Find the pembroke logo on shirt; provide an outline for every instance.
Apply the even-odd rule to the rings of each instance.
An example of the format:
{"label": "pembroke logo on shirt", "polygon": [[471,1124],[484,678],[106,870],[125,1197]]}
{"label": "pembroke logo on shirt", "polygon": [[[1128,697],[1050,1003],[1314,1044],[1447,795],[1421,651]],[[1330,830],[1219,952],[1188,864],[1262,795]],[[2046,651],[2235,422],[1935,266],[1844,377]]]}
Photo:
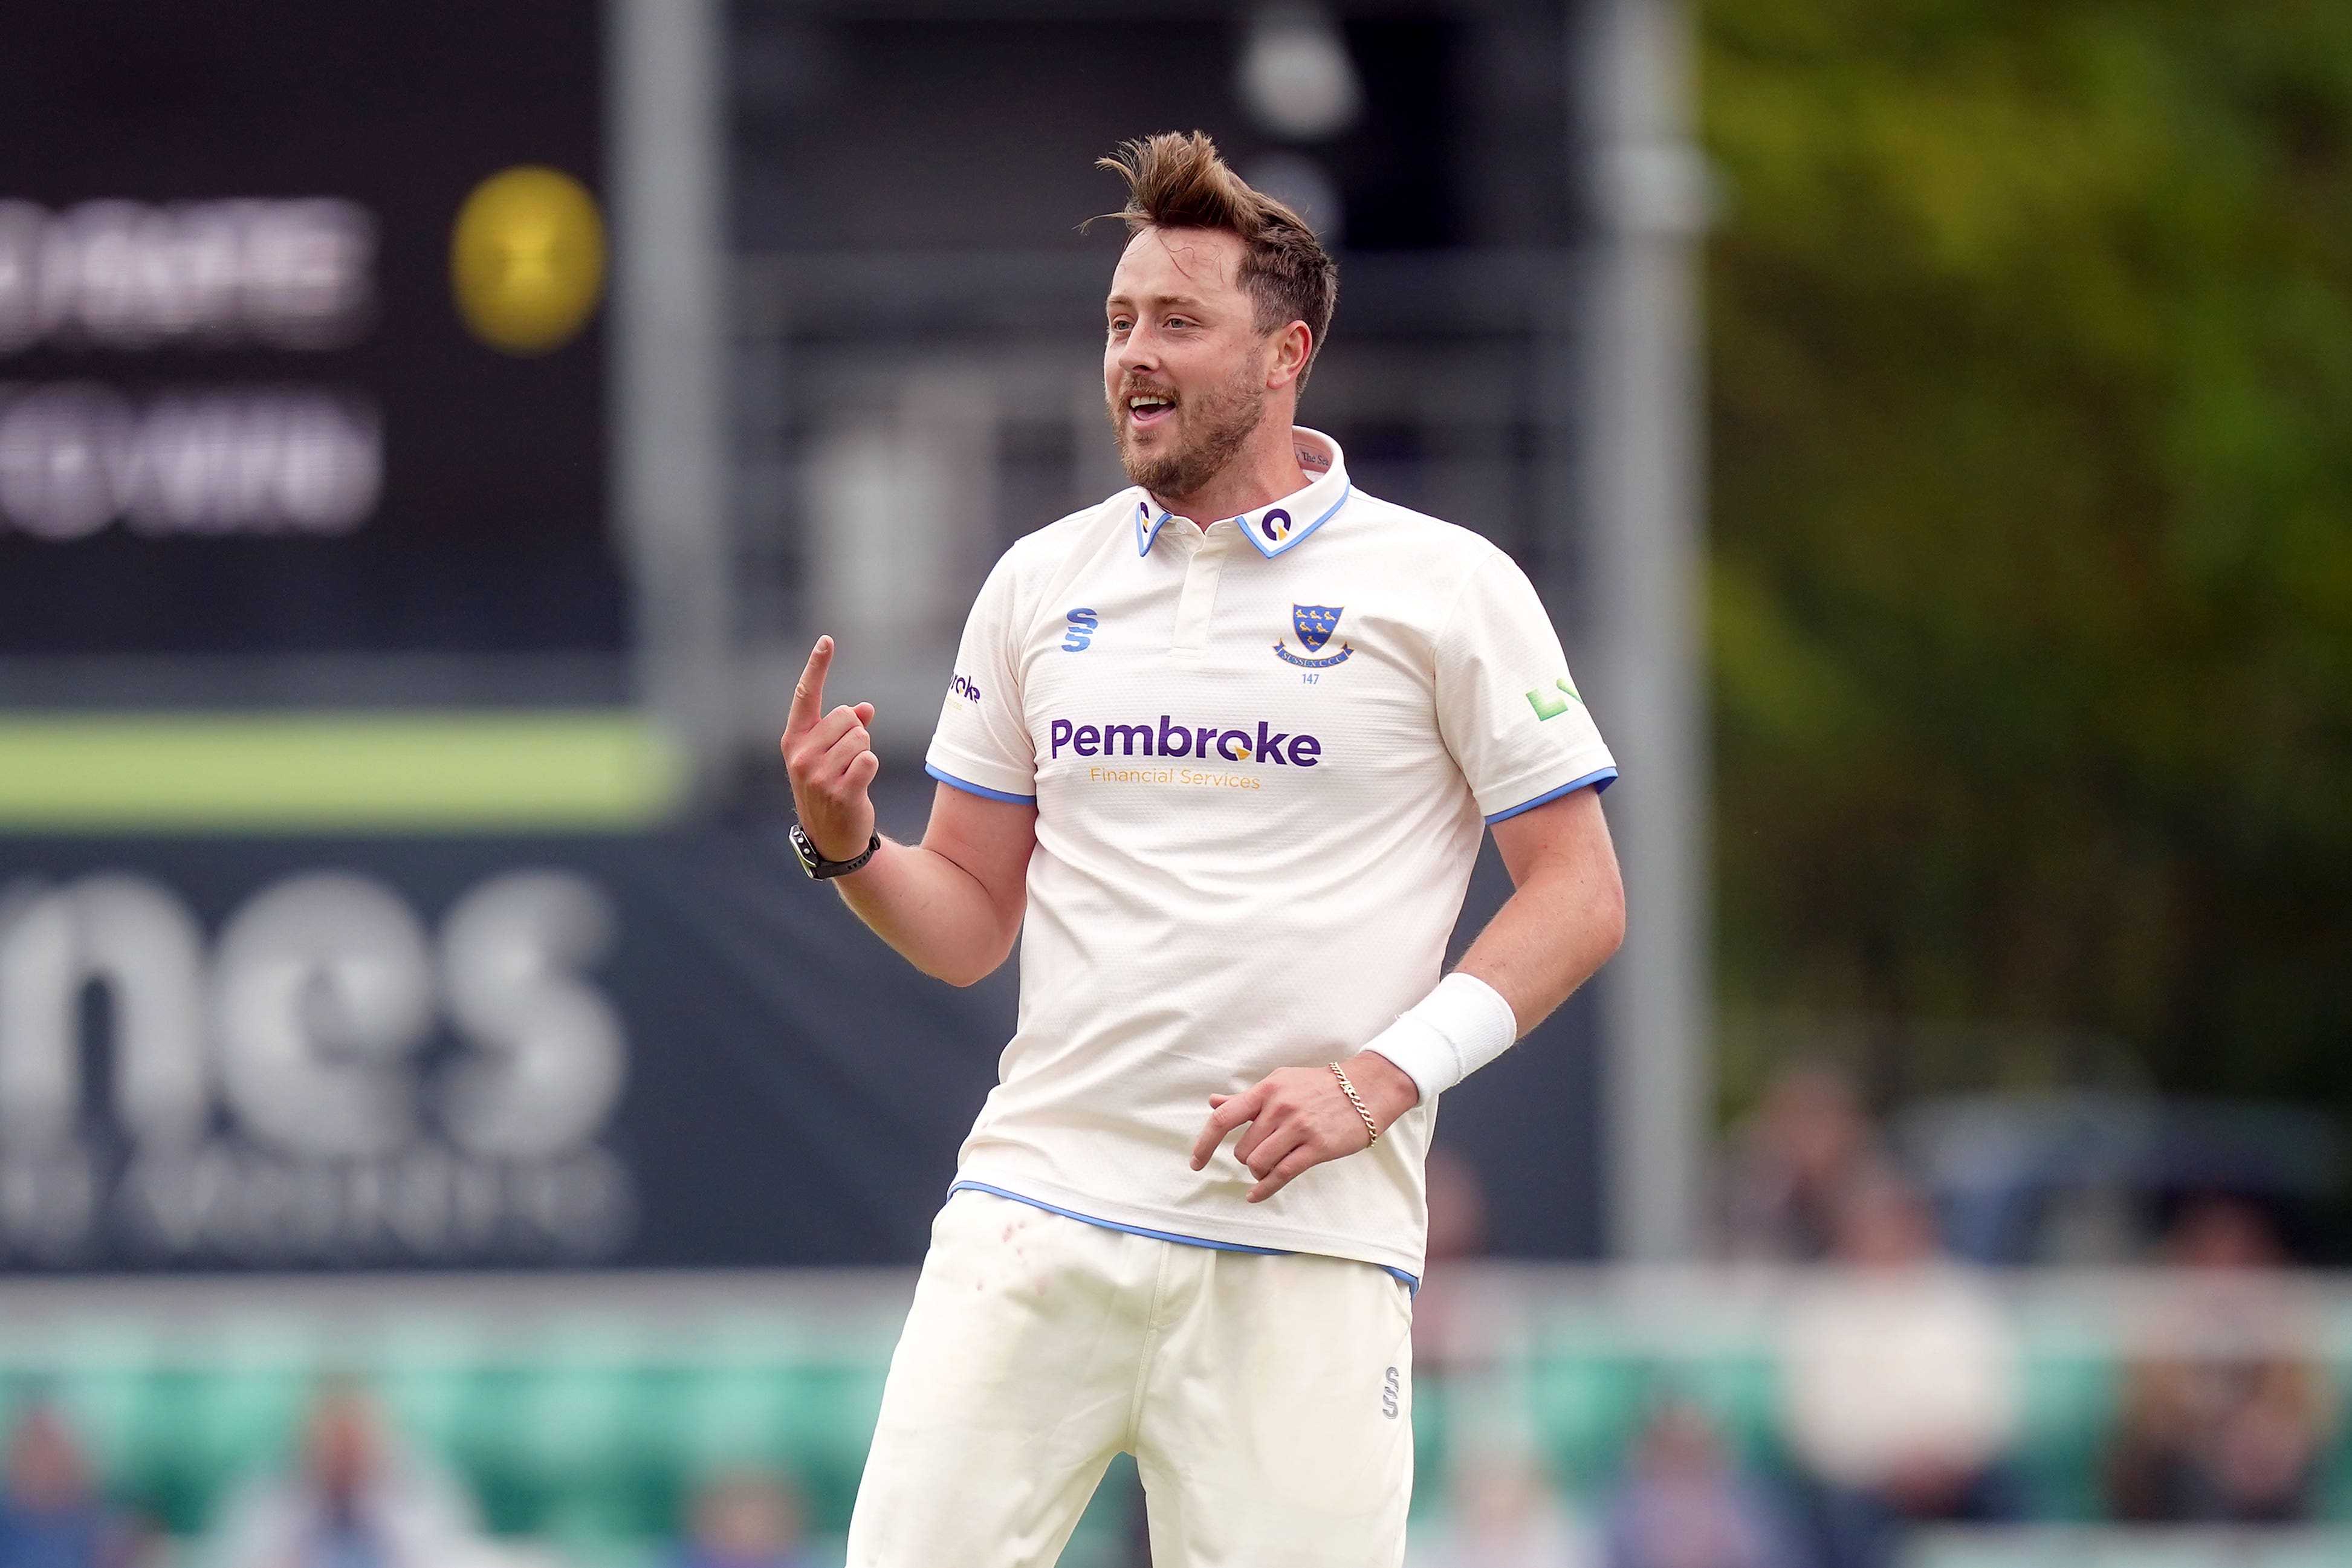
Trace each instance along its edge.
{"label": "pembroke logo on shirt", "polygon": [[[1318,653],[1331,638],[1345,607],[1293,604],[1293,627],[1308,654]],[[1307,668],[1325,668],[1342,663],[1352,655],[1353,648],[1343,641],[1339,652],[1316,659],[1289,652],[1286,639],[1278,638],[1273,647],[1277,657],[1291,664]]]}

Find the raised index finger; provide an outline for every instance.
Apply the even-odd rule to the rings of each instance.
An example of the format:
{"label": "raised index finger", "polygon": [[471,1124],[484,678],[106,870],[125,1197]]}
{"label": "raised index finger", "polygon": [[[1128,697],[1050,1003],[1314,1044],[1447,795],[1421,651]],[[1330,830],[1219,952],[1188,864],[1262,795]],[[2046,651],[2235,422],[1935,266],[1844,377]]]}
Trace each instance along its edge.
{"label": "raised index finger", "polygon": [[786,734],[797,734],[813,725],[822,714],[824,684],[834,648],[833,639],[827,635],[817,639],[803,673],[796,684],[787,720]]}

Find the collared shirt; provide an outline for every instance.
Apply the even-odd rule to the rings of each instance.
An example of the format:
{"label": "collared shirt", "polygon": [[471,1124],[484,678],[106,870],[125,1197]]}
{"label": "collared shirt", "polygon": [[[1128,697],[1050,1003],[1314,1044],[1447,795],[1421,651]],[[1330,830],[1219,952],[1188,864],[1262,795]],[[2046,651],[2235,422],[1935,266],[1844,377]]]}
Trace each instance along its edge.
{"label": "collared shirt", "polygon": [[1019,1026],[960,1161],[959,1180],[1124,1227],[1220,1245],[1337,1255],[1419,1274],[1426,1224],[1422,1174],[1436,1107],[1417,1105],[1366,1152],[1312,1168],[1263,1205],[1244,1201],[1254,1180],[1225,1147],[1204,1172],[1190,1170],[1190,1150],[1217,1093],[1237,1093],[1276,1069],[1346,1058],[1435,985],[1485,826],[1616,774],[1535,590],[1508,556],[1477,535],[1353,489],[1337,443],[1299,428],[1296,447],[1311,482],[1290,497],[1202,529],[1131,489],[1020,540],[993,569],[971,612],[928,762],[934,777],[970,792],[1037,805],[1037,847],[1028,868]]}

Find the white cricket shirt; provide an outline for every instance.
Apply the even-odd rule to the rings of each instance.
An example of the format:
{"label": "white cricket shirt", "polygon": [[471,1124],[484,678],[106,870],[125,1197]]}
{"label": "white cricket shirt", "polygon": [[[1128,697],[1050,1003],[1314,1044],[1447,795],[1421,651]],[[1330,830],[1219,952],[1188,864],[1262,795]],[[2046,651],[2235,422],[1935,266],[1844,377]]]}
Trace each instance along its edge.
{"label": "white cricket shirt", "polygon": [[1574,687],[1557,634],[1529,583],[1508,556],[1476,534],[1353,490],[1335,441],[1299,428],[1297,449],[1313,482],[1268,507],[1201,529],[1131,489],[1018,541],[993,568],[972,609],[927,765],[936,778],[978,794],[1037,805],[1037,848],[1028,868],[1018,1028],[961,1158],[958,1180],[1117,1226],[1206,1244],[1339,1255],[1418,1275],[1425,1240],[1424,1165],[1435,1106],[1417,1105],[1366,1152],[1314,1167],[1262,1205],[1244,1201],[1254,1180],[1225,1146],[1202,1173],[1189,1164],[1212,1093],[1237,1093],[1277,1068],[1347,1058],[1435,985],[1486,824],[1615,776],[1614,763]]}

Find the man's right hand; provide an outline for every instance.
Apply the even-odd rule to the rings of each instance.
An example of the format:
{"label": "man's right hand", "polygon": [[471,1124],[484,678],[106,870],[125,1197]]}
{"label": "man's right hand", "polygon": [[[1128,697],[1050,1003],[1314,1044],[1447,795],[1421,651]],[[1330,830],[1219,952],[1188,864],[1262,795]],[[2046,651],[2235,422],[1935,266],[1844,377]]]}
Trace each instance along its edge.
{"label": "man's right hand", "polygon": [[829,636],[819,637],[796,688],[781,742],[801,827],[827,860],[849,860],[865,852],[874,835],[875,812],[867,791],[880,766],[867,731],[876,710],[865,702],[823,710],[824,684],[835,646]]}

